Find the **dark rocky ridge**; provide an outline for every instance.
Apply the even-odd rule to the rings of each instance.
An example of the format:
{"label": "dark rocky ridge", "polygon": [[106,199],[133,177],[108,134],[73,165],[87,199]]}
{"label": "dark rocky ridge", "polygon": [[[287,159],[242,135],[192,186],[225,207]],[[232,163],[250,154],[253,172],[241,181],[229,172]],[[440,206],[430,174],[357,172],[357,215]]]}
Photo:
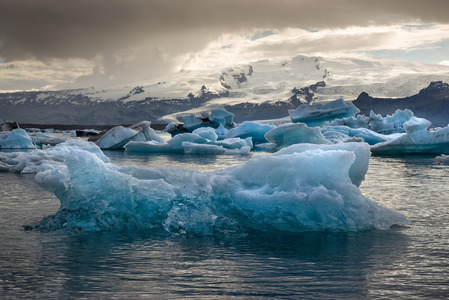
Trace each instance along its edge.
{"label": "dark rocky ridge", "polygon": [[425,118],[431,121],[433,126],[447,126],[449,122],[449,84],[448,84],[441,81],[431,82],[427,88],[423,89],[417,94],[409,97],[401,98],[375,98],[370,96],[366,93],[361,93],[357,99],[353,101],[353,104],[360,109],[360,114],[367,115],[367,117],[372,109],[376,114],[387,115],[391,115],[398,109],[409,109],[413,111],[415,116]]}

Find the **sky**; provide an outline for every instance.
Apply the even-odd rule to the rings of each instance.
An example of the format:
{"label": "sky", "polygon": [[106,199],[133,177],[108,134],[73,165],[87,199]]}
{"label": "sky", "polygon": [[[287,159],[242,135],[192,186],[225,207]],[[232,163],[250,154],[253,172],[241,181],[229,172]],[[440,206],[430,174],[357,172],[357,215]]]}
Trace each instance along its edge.
{"label": "sky", "polygon": [[436,64],[449,64],[449,0],[441,0],[224,0],[0,0],[0,91],[39,90],[49,90],[90,87],[101,88],[155,79],[185,69],[217,69],[262,59],[281,60],[300,55],[331,57],[364,57],[401,59]]}

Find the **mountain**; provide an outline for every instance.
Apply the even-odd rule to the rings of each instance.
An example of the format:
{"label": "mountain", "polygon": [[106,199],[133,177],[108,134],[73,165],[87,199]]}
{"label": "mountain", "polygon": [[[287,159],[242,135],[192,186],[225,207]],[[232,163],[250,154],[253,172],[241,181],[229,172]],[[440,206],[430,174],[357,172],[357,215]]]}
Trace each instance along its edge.
{"label": "mountain", "polygon": [[263,60],[219,70],[181,70],[174,74],[153,81],[139,82],[132,85],[101,89],[91,88],[70,90],[6,93],[0,94],[0,119],[16,121],[20,123],[47,124],[77,124],[94,125],[131,124],[146,120],[161,124],[179,120],[182,115],[194,113],[199,114],[207,112],[214,108],[223,107],[236,115],[235,121],[271,119],[289,116],[286,110],[294,108],[303,103],[340,99],[353,100],[364,91],[373,97],[386,98],[404,98],[414,95],[434,81],[449,82],[449,66],[425,64],[421,63],[384,59],[324,58],[320,57],[298,56],[288,60],[280,61]]}
{"label": "mountain", "polygon": [[431,82],[429,86],[423,89],[417,94],[409,97],[399,98],[375,98],[364,92],[360,94],[358,98],[352,103],[360,109],[360,114],[369,115],[371,109],[376,113],[384,115],[388,114],[392,114],[398,109],[409,109],[413,111],[416,116],[428,119],[432,122],[433,126],[447,126],[449,123],[449,84],[439,81],[435,82]]}

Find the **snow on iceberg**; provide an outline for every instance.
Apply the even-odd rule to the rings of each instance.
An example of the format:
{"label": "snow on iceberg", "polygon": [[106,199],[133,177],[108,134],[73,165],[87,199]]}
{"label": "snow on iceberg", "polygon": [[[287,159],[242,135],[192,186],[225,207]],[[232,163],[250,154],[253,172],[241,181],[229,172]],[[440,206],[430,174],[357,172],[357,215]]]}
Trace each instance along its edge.
{"label": "snow on iceberg", "polygon": [[372,153],[380,155],[393,155],[416,154],[449,154],[449,126],[435,131],[431,131],[425,130],[428,123],[425,121],[417,119],[413,119],[405,124],[404,125],[408,133],[404,134],[397,138],[389,141],[377,144],[371,147]]}
{"label": "snow on iceberg", "polygon": [[117,126],[113,128],[108,131],[100,138],[95,142],[101,149],[122,149],[128,142],[133,141],[150,141],[163,142],[163,138],[156,134],[154,130],[150,127],[152,123],[147,121],[142,121],[130,127]]}
{"label": "snow on iceberg", "polygon": [[351,102],[347,102],[340,98],[334,101],[327,102],[323,103],[319,102],[310,104],[303,104],[299,106],[294,110],[287,110],[293,123],[304,123],[311,127],[323,125],[327,121],[331,121],[335,119],[339,119],[354,116],[361,111]]}
{"label": "snow on iceberg", "polygon": [[[369,148],[360,143],[341,146],[297,145],[286,148],[275,155],[254,158],[241,165],[211,172],[201,172],[193,170],[162,168],[139,168],[135,166],[114,166],[101,156],[99,148],[92,143],[77,141],[71,144],[63,143],[46,150],[24,154],[22,168],[34,168],[41,157],[40,165],[46,165],[43,169],[37,169],[36,182],[47,190],[55,193],[62,205],[54,215],[44,218],[38,227],[42,230],[83,231],[119,230],[149,230],[160,227],[174,234],[188,233],[193,234],[238,233],[253,229],[268,232],[279,231],[292,232],[315,231],[356,231],[376,229],[387,230],[393,225],[409,223],[405,216],[381,206],[363,196],[351,178],[362,178],[366,170],[361,168],[350,171],[357,161],[369,158]],[[52,161],[52,164],[45,164],[44,161]],[[27,154],[34,158],[26,158]]]}
{"label": "snow on iceberg", "polygon": [[330,141],[325,138],[318,127],[309,127],[303,123],[296,123],[292,124],[284,124],[267,132],[265,135],[266,140],[270,141],[270,142],[275,144],[279,147],[284,147],[300,143],[323,144],[330,144]]}
{"label": "snow on iceberg", "polygon": [[32,141],[32,140],[26,131],[22,129],[15,129],[11,131],[0,131],[0,149],[35,149],[36,147]]}
{"label": "snow on iceberg", "polygon": [[263,124],[257,122],[251,121],[245,121],[237,127],[230,129],[226,137],[229,138],[240,138],[245,139],[251,136],[253,143],[266,143],[265,133],[277,127],[275,125]]}

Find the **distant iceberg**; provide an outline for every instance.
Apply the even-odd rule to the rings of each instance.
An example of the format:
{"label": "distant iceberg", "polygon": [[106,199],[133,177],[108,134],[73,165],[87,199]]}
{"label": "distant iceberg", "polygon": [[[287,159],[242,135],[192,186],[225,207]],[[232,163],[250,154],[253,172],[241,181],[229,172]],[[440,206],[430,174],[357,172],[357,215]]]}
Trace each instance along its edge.
{"label": "distant iceberg", "polygon": [[404,134],[395,139],[374,145],[371,148],[372,153],[380,155],[395,155],[418,154],[449,154],[449,127],[441,128],[432,132],[426,129],[430,124],[429,120],[414,117],[403,124],[406,134]]}
{"label": "distant iceberg", "polygon": [[15,129],[11,131],[0,131],[0,149],[35,149],[36,147],[32,140],[26,131],[22,129]]}
{"label": "distant iceberg", "polygon": [[230,129],[226,137],[229,138],[240,138],[245,139],[251,137],[254,144],[260,143],[264,143],[268,142],[265,137],[265,133],[277,127],[275,125],[263,124],[257,122],[251,121],[245,121],[238,126],[234,128]]}
{"label": "distant iceberg", "polygon": [[309,127],[305,124],[301,123],[296,123],[292,124],[284,124],[267,132],[264,137],[269,141],[275,144],[279,147],[284,147],[289,146],[295,144],[303,143],[318,144],[330,144],[331,142],[325,138],[318,127]]}
{"label": "distant iceberg", "polygon": [[334,145],[312,145],[304,144],[288,147],[273,155],[254,158],[241,165],[211,172],[201,172],[193,170],[164,168],[139,168],[135,166],[116,166],[110,163],[95,144],[76,139],[63,143],[49,149],[20,154],[0,153],[0,161],[8,164],[17,172],[36,171],[36,183],[57,196],[61,203],[59,210],[54,215],[44,218],[39,226],[40,230],[83,231],[128,230],[151,230],[155,228],[163,228],[173,234],[197,234],[202,235],[240,233],[249,230],[258,230],[274,234],[279,231],[290,232],[319,231],[358,231],[375,229],[388,230],[393,224],[408,224],[405,216],[381,206],[363,196],[355,183],[359,183],[365,175],[370,154],[369,147],[362,143]]}
{"label": "distant iceberg", "polygon": [[[176,135],[166,142],[150,141],[131,141],[124,146],[125,150],[129,152],[164,153],[171,153],[202,154],[216,155],[223,154],[246,154],[253,148],[253,144],[251,138],[243,139],[238,138],[226,139],[218,141],[218,136],[213,127],[201,127],[190,133],[182,133]],[[237,149],[242,151],[234,151]]]}
{"label": "distant iceberg", "polygon": [[147,121],[142,121],[130,127],[117,126],[113,128],[108,131],[95,142],[101,149],[123,149],[126,144],[131,141],[149,141],[164,142],[163,138],[156,134],[154,130],[150,127],[152,123]]}
{"label": "distant iceberg", "polygon": [[319,126],[323,125],[327,121],[331,121],[336,119],[340,119],[353,116],[360,112],[360,111],[355,105],[340,98],[334,101],[326,102],[324,103],[318,102],[310,104],[303,104],[299,106],[294,110],[287,110],[290,116],[293,123],[304,123],[311,127]]}
{"label": "distant iceberg", "polygon": [[342,143],[350,141],[354,141],[358,139],[371,145],[387,141],[395,138],[400,135],[385,135],[378,133],[366,128],[351,128],[347,126],[325,126],[320,128],[322,133],[325,138],[334,143]]}
{"label": "distant iceberg", "polygon": [[375,132],[386,135],[397,133],[403,133],[404,131],[403,124],[409,120],[414,117],[414,113],[410,110],[407,109],[403,110],[398,110],[392,115],[388,115],[384,117],[371,111],[369,117],[363,115],[359,115],[356,117],[352,116],[347,118],[337,119],[329,122],[325,122],[324,126],[346,126],[352,128],[364,128],[369,129]]}

